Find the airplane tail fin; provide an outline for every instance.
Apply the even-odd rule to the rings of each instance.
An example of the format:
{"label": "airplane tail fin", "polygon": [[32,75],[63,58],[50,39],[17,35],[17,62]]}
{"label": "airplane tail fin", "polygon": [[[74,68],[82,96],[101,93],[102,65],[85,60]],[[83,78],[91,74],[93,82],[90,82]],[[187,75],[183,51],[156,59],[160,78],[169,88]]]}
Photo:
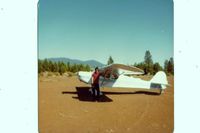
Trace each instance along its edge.
{"label": "airplane tail fin", "polygon": [[157,85],[155,84],[160,85],[161,85],[162,89],[163,89],[167,88],[165,87],[169,85],[167,79],[167,77],[165,73],[166,72],[161,71],[157,72],[151,80],[150,79],[151,84],[155,85],[153,84]]}

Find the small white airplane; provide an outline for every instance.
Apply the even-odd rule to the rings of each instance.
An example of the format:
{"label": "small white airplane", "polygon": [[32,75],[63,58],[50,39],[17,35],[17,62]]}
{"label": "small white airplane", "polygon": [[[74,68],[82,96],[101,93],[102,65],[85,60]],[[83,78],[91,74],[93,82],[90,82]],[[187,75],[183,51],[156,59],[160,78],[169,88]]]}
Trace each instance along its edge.
{"label": "small white airplane", "polygon": [[[140,79],[141,78],[136,78],[128,76],[129,75],[140,75],[144,74],[143,70],[142,70],[138,68],[121,64],[112,64],[101,68],[99,68],[99,72],[100,72],[102,76],[100,76],[99,83],[101,89],[101,87],[116,88],[131,88],[146,89],[150,90],[151,89],[159,89],[160,91],[160,93],[169,86],[166,75],[163,71],[160,71],[155,74],[152,79],[148,81]],[[78,71],[78,76],[79,80],[87,84],[91,84],[91,80],[93,72]]]}

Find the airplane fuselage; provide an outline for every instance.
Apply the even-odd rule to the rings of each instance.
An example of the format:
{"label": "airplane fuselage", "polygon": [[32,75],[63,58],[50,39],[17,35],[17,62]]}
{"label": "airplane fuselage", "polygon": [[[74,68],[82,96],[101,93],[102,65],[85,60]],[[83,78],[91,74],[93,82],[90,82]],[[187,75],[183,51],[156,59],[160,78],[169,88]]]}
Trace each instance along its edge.
{"label": "airplane fuselage", "polygon": [[[99,83],[100,87],[104,87],[125,88],[133,88],[150,89],[165,89],[166,87],[166,85],[151,82],[151,80],[149,81],[143,80],[139,78],[136,78],[123,75],[118,75],[120,76],[116,79],[112,78],[105,78],[101,76],[100,75]],[[79,80],[87,84],[91,84],[92,72],[87,72],[79,71],[78,74]]]}

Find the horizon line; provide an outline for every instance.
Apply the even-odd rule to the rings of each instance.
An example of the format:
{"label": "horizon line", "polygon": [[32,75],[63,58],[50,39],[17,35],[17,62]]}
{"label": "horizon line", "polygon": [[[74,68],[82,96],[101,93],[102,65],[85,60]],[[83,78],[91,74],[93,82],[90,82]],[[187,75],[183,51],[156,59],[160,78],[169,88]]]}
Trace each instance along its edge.
{"label": "horizon line", "polygon": [[[107,63],[106,64],[101,62],[101,61],[94,59],[90,59],[84,60],[75,58],[61,57],[47,57],[43,58],[38,58],[38,60],[41,60],[53,58],[64,58],[72,60],[86,61],[96,61],[102,64],[106,65]],[[136,64],[140,63],[145,62],[143,61],[131,63],[125,63],[115,62],[114,60],[114,64],[118,63],[119,64],[135,65],[133,64],[138,63]],[[171,58],[174,58],[172,57],[171,57],[168,59],[166,59],[164,60],[162,64],[161,63],[157,61],[158,62],[153,61],[153,65],[155,63],[159,63],[163,68],[165,60],[168,60]]]}

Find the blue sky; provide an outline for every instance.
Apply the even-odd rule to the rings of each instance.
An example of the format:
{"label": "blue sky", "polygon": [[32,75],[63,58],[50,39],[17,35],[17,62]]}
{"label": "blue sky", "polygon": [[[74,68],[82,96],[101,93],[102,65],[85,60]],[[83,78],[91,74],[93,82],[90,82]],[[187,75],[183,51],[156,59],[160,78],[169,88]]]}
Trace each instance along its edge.
{"label": "blue sky", "polygon": [[173,4],[172,0],[40,0],[39,5],[39,45],[39,58],[42,59],[52,57],[66,57],[74,59],[86,60],[93,59],[97,60],[103,63],[107,62],[109,56],[112,56],[115,62],[127,64],[134,64],[134,62],[140,62],[144,60],[144,55],[146,50],[150,50],[154,62],[158,62],[163,65],[165,59],[168,59],[173,56]]}

